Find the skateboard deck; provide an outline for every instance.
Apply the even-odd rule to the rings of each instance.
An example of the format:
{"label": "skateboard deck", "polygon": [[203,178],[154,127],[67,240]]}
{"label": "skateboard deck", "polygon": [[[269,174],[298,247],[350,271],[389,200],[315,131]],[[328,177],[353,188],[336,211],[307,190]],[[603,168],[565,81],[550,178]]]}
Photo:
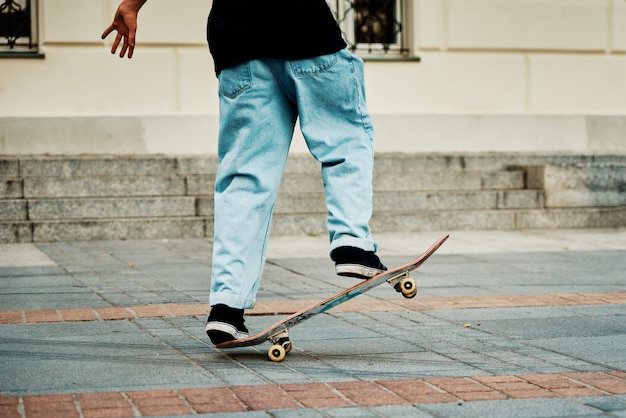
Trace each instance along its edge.
{"label": "skateboard deck", "polygon": [[420,266],[449,238],[448,234],[438,240],[416,259],[408,263],[386,271],[366,280],[361,281],[353,286],[293,314],[288,316],[255,335],[222,343],[215,347],[224,349],[257,345],[268,341],[273,344],[267,353],[271,361],[282,361],[287,353],[291,350],[292,345],[288,336],[288,329],[318,314],[323,313],[338,305],[366,292],[386,281],[405,297],[410,298],[414,297],[417,292],[415,281],[408,274]]}

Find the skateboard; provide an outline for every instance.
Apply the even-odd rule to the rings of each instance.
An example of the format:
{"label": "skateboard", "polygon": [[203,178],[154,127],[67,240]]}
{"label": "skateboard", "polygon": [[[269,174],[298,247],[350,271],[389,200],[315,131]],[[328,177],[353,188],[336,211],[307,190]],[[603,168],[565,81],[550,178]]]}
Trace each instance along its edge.
{"label": "skateboard", "polygon": [[216,347],[222,349],[259,345],[268,340],[272,345],[268,352],[269,359],[276,362],[282,361],[291,349],[292,344],[289,338],[289,329],[294,326],[318,314],[323,313],[338,305],[366,292],[382,283],[387,282],[406,298],[413,298],[417,292],[416,282],[408,275],[421,265],[448,239],[449,235],[445,235],[436,242],[416,259],[408,263],[381,273],[340,292],[293,314],[281,320],[255,335],[218,344]]}

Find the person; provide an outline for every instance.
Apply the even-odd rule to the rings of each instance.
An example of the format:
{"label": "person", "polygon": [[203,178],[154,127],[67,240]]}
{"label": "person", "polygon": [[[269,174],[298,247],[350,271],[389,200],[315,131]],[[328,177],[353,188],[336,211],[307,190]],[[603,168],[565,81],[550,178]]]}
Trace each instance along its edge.
{"label": "person", "polygon": [[[366,107],[362,59],[348,51],[337,23],[325,0],[214,0],[209,14],[207,36],[218,80],[219,109],[218,166],[214,189],[214,238],[209,302],[212,308],[207,320],[206,331],[213,344],[248,336],[243,310],[253,307],[261,280],[273,211],[297,120],[310,153],[320,163],[328,212],[326,221],[330,242],[330,258],[334,261],[336,274],[366,279],[387,269],[376,255],[377,244],[372,236],[369,224],[372,213],[372,178],[374,159],[372,122]],[[102,34],[103,39],[113,32],[117,32],[110,52],[131,58],[134,54],[138,12],[147,0],[123,0],[118,7],[113,22]]]}

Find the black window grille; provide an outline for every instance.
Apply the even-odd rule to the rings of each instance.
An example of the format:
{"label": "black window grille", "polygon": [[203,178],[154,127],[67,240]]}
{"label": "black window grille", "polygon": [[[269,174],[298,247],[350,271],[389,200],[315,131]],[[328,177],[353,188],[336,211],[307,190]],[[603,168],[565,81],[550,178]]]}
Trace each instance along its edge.
{"label": "black window grille", "polygon": [[37,2],[29,0],[0,0],[0,52],[23,52],[38,53],[37,32]]}
{"label": "black window grille", "polygon": [[352,51],[367,55],[406,56],[409,52],[406,25],[407,12],[406,7],[406,0],[334,0],[334,4],[330,4],[334,12],[345,39]]}

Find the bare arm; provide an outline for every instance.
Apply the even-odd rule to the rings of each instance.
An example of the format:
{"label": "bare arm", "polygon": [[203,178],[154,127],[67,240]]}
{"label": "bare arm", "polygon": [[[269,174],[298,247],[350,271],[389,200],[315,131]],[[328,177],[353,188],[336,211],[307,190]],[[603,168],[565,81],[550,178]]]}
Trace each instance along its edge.
{"label": "bare arm", "polygon": [[122,45],[119,56],[123,58],[126,54],[130,58],[132,58],[135,45],[135,38],[137,27],[137,18],[140,8],[144,5],[147,0],[122,0],[115,14],[112,24],[106,28],[102,35],[103,40],[113,31],[118,31],[112,46],[111,53],[115,54],[120,44]]}

